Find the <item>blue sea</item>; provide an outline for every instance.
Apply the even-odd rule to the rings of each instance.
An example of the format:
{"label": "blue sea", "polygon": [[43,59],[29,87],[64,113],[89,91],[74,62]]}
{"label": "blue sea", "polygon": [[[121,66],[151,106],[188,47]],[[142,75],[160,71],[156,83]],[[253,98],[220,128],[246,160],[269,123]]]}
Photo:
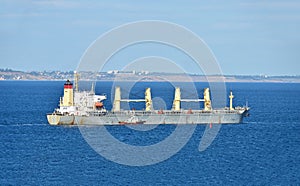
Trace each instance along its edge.
{"label": "blue sea", "polygon": [[[231,125],[223,125],[212,144],[204,151],[200,152],[197,147],[207,125],[198,125],[188,143],[178,152],[164,161],[153,165],[143,166],[129,166],[118,164],[106,159],[93,150],[83,137],[78,127],[60,126],[51,126],[47,124],[46,114],[52,112],[58,105],[59,97],[63,95],[63,82],[57,81],[0,81],[0,185],[152,185],[156,184],[161,185],[300,185],[300,84],[266,83],[228,83],[227,88],[232,90],[235,96],[234,105],[243,105],[247,102],[251,108],[250,117],[246,118],[243,124]],[[105,127],[109,132],[122,142],[135,145],[149,145],[154,144],[171,134],[176,127],[175,125],[161,125],[149,131],[135,131],[125,126],[115,126]],[[159,96],[168,103],[165,107],[170,108],[172,104],[173,94],[173,87],[167,83],[140,83],[136,88],[136,93],[142,92],[145,87],[151,86],[154,96]],[[96,93],[106,93],[108,97],[106,101],[107,109],[111,109],[111,82],[97,82]],[[205,85],[199,83],[197,86],[200,92]]]}

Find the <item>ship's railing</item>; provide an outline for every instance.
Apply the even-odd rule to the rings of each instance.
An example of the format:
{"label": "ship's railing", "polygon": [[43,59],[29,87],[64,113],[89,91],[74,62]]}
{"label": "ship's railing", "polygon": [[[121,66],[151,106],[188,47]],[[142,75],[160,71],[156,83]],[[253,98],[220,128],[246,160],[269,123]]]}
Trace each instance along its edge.
{"label": "ship's railing", "polygon": [[171,111],[173,110],[156,110],[152,111],[136,110],[132,111],[130,110],[116,111],[108,112],[107,115],[120,115],[118,116],[127,115],[137,115],[135,116],[144,115],[160,115],[158,114],[165,115],[171,115],[190,114],[205,114],[220,113],[220,114],[224,113],[229,114],[233,114],[237,113],[236,111],[232,110],[223,110],[225,109],[219,110],[194,110],[188,109],[190,110]]}

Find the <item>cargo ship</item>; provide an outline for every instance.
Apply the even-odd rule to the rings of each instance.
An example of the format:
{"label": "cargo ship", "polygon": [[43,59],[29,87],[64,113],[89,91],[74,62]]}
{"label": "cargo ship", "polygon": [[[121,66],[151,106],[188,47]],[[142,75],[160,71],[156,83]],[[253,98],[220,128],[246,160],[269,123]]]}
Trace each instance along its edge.
{"label": "cargo ship", "polygon": [[[103,101],[107,98],[106,95],[96,95],[93,87],[90,91],[78,91],[78,82],[79,74],[75,72],[74,88],[72,82],[68,80],[64,83],[64,95],[60,98],[59,107],[55,109],[53,113],[47,114],[47,119],[50,125],[115,125],[140,124],[144,125],[151,124],[235,124],[243,122],[243,118],[249,116],[249,112],[250,108],[247,106],[239,107],[233,107],[233,100],[234,96],[231,90],[230,92],[229,99],[229,107],[218,109],[213,109],[210,97],[210,92],[209,88],[204,88],[203,99],[181,99],[181,92],[179,87],[175,88],[172,110],[154,110],[152,105],[151,88],[146,88],[144,99],[121,99],[121,87],[115,87],[115,92],[112,111],[106,110]],[[121,102],[145,102],[145,108],[142,110],[125,110],[121,109]],[[190,109],[186,110],[181,108],[181,101],[200,102],[204,102],[204,108],[200,110],[194,110]]]}

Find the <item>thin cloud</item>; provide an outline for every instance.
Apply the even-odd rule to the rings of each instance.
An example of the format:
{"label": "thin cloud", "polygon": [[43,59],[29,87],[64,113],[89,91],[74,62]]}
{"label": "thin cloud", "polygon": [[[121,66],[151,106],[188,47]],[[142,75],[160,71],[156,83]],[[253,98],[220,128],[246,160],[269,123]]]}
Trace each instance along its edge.
{"label": "thin cloud", "polygon": [[54,7],[57,8],[77,8],[81,6],[81,3],[72,1],[56,0],[42,0],[40,1],[33,1],[33,4],[40,6]]}
{"label": "thin cloud", "polygon": [[258,1],[260,2],[247,2],[241,3],[242,6],[250,8],[265,8],[282,9],[299,9],[300,7],[300,2],[290,1],[286,1],[276,2],[272,1],[264,2]]}
{"label": "thin cloud", "polygon": [[100,1],[96,2],[88,2],[90,1],[82,2],[71,1],[59,0],[42,0],[40,1],[33,1],[33,4],[39,6],[48,7],[61,8],[70,9],[74,8],[87,9],[118,9],[131,11],[132,10],[136,10],[143,7],[138,7],[136,3],[134,7],[133,5],[128,3],[112,2],[104,2]]}
{"label": "thin cloud", "polygon": [[81,19],[79,20],[75,20],[70,23],[70,24],[74,26],[85,27],[98,27],[102,26],[102,27],[106,25],[106,22],[103,22],[99,20],[95,20],[85,19],[86,20]]}
{"label": "thin cloud", "polygon": [[245,22],[218,22],[214,24],[213,23],[212,28],[216,29],[233,30],[239,30],[250,29],[253,25],[251,23]]}
{"label": "thin cloud", "polygon": [[5,18],[12,18],[27,17],[37,17],[44,16],[44,14],[40,13],[28,12],[30,13],[12,13],[0,14],[0,17]]}
{"label": "thin cloud", "polygon": [[268,15],[263,17],[266,19],[272,21],[292,21],[292,22],[296,21],[300,21],[300,15]]}

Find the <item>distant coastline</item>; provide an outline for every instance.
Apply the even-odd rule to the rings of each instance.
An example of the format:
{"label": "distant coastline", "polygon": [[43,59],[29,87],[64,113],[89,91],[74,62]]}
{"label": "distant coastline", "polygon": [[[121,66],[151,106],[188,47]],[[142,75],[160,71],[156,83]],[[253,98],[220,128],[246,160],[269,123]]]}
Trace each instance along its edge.
{"label": "distant coastline", "polygon": [[[212,75],[208,76],[191,74],[165,73],[153,72],[141,71],[143,72],[130,71],[126,72],[122,71],[109,71],[107,72],[100,72],[96,73],[86,72],[80,74],[82,80],[112,81],[118,80],[127,81],[139,81],[150,82],[154,81],[156,82],[163,81],[186,82],[194,81],[201,82],[207,82],[207,78],[208,79],[213,82],[216,81],[220,81],[220,78],[227,82],[235,82],[262,83],[266,82],[273,83],[300,83],[300,75],[296,76],[277,76],[255,75]],[[61,72],[63,71],[41,71],[43,72],[35,71],[27,72],[8,69],[0,69],[0,80],[4,81],[7,80],[29,80],[46,81],[44,80],[52,81],[56,81],[69,79],[73,79],[74,71]]]}

